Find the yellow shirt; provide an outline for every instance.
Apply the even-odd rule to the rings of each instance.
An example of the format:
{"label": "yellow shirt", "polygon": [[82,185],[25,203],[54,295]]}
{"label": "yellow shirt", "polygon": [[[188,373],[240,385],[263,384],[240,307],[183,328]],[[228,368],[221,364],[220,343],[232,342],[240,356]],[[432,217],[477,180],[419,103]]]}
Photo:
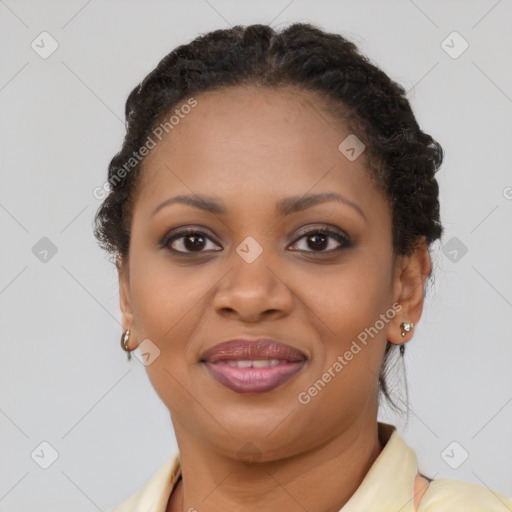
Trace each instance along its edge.
{"label": "yellow shirt", "polygon": [[[431,481],[416,511],[414,507],[414,482],[418,472],[417,459],[415,453],[400,436],[394,426],[378,422],[379,437],[384,447],[356,491],[340,512],[512,512],[512,499],[481,486],[467,482],[450,479],[435,479]],[[180,459],[178,452],[166,462],[147,482],[136,494],[109,512],[165,512],[170,495],[181,475]]]}

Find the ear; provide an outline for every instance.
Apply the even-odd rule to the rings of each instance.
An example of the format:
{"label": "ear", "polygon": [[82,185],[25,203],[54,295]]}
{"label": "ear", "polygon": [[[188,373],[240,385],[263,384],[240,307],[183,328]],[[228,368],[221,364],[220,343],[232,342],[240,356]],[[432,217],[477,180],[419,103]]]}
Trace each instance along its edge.
{"label": "ear", "polygon": [[130,281],[128,260],[123,261],[120,257],[116,259],[116,267],[118,272],[119,290],[120,301],[121,321],[123,332],[130,328],[130,336],[127,344],[129,348],[133,350],[138,346],[136,333],[135,330],[131,299]]}
{"label": "ear", "polygon": [[395,304],[397,302],[402,306],[390,323],[387,335],[387,340],[392,343],[398,345],[403,344],[410,340],[414,333],[414,329],[403,336],[401,334],[402,330],[400,326],[401,322],[412,322],[415,327],[420,320],[423,308],[426,283],[431,271],[431,262],[425,237],[421,237],[416,249],[412,254],[406,256],[402,255],[397,258],[394,270],[393,295]]}

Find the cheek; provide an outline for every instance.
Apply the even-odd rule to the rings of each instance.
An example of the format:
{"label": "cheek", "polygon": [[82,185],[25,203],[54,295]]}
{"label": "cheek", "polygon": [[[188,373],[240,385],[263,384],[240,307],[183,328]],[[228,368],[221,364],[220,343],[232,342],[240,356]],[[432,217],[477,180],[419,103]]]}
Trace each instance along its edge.
{"label": "cheek", "polygon": [[129,262],[134,270],[130,275],[131,289],[136,324],[141,333],[148,337],[152,334],[155,338],[163,343],[166,332],[172,333],[172,329],[190,312],[194,310],[194,306],[207,291],[205,280],[200,278],[200,273],[170,263],[162,252],[153,252],[134,243]]}
{"label": "cheek", "polygon": [[201,273],[171,265],[165,258],[142,250],[137,252],[134,247],[131,262],[135,270],[130,277],[133,306],[134,322],[139,341],[149,339],[158,347],[159,355],[152,364],[146,367],[149,376],[158,392],[160,387],[159,381],[162,380],[166,389],[173,389],[180,385],[172,379],[169,373],[184,385],[188,375],[189,365],[195,363],[193,352],[188,343],[191,335],[200,323],[204,304],[210,284]]}
{"label": "cheek", "polygon": [[344,338],[350,335],[374,322],[385,307],[389,298],[388,280],[384,275],[390,269],[384,269],[376,262],[370,260],[363,255],[354,254],[349,263],[338,268],[334,267],[322,275],[311,276],[312,282],[306,282],[310,279],[303,276],[301,281],[305,283],[303,292],[307,298],[308,304],[334,333]]}
{"label": "cheek", "polygon": [[385,273],[390,271],[382,265],[359,257],[344,268],[336,272],[331,271],[329,278],[316,279],[314,286],[307,287],[308,306],[318,317],[324,339],[325,356],[322,362],[323,368],[330,368],[337,360],[338,356],[343,356],[345,361],[343,372],[350,382],[365,381],[373,385],[373,373],[378,375],[385,347],[387,330],[391,316],[381,320],[388,310],[390,297],[389,280]]}
{"label": "cheek", "polygon": [[145,256],[138,259],[134,253],[133,264],[137,270],[131,278],[131,286],[135,327],[140,340],[149,339],[154,343],[160,352],[157,358],[150,364],[145,367],[148,376],[154,389],[169,410],[185,412],[191,408],[190,397],[183,389],[193,389],[190,381],[190,365],[194,364],[188,343],[191,334],[199,323],[201,318],[201,296],[205,295],[206,290],[202,289],[196,278],[192,275],[185,277],[178,268],[173,270],[158,258]]}

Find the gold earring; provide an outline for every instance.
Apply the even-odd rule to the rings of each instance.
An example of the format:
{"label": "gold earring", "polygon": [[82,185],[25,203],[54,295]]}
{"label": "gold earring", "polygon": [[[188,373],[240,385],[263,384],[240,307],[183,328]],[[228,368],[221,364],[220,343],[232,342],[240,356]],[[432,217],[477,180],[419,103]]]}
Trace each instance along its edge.
{"label": "gold earring", "polygon": [[127,343],[129,338],[130,332],[129,328],[122,336],[121,339],[121,346],[123,350],[127,352],[127,357],[129,362],[131,358],[131,350],[128,348]]}
{"label": "gold earring", "polygon": [[410,332],[414,327],[414,324],[411,322],[405,321],[407,322],[403,322],[400,324],[401,330],[401,336],[404,337],[405,337],[406,333]]}

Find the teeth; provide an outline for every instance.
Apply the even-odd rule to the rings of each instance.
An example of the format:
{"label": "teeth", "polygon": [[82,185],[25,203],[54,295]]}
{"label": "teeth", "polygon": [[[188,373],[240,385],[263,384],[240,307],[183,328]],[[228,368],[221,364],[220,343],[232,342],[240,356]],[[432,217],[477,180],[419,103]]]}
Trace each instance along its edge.
{"label": "teeth", "polygon": [[252,361],[252,366],[258,368],[265,367],[269,367],[270,365],[270,360],[256,360]]}
{"label": "teeth", "polygon": [[287,360],[272,359],[270,360],[232,360],[224,361],[224,363],[228,365],[233,367],[246,368],[252,367],[256,368],[273,367],[278,365],[281,363],[287,363]]}

